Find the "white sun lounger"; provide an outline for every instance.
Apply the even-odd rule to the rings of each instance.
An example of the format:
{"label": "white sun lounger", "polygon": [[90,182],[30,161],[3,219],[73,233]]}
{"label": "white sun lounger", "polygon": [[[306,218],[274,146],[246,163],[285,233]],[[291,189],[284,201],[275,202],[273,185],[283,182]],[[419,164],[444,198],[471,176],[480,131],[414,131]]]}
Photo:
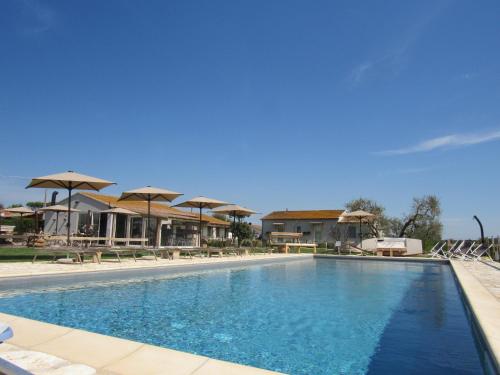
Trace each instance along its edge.
{"label": "white sun lounger", "polygon": [[491,259],[488,252],[493,246],[493,244],[492,244],[488,246],[481,244],[474,249],[474,250],[467,254],[464,254],[462,258],[460,259],[465,260],[470,260],[476,262],[481,259],[482,256],[486,255]]}
{"label": "white sun lounger", "polygon": [[438,241],[433,247],[430,251],[430,254],[432,258],[444,258],[445,256],[444,247],[445,247],[447,242],[445,241]]}

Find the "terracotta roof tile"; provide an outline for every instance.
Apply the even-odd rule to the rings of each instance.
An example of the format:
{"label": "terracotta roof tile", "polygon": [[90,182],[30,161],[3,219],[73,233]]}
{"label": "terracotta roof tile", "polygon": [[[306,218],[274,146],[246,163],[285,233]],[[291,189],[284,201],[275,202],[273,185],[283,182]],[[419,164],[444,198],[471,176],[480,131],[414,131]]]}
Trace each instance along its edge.
{"label": "terracotta roof tile", "polygon": [[[113,207],[119,207],[130,210],[142,215],[147,215],[147,201],[118,201],[119,197],[95,193],[89,192],[78,192],[82,195]],[[199,214],[188,212],[171,207],[163,203],[151,202],[151,214],[153,217],[182,219],[192,221],[199,221]],[[230,223],[216,218],[209,215],[202,215],[202,221],[216,225],[229,226]]]}
{"label": "terracotta roof tile", "polygon": [[291,211],[286,211],[275,211],[263,217],[262,220],[301,220],[324,219],[338,219],[345,210],[313,210]]}

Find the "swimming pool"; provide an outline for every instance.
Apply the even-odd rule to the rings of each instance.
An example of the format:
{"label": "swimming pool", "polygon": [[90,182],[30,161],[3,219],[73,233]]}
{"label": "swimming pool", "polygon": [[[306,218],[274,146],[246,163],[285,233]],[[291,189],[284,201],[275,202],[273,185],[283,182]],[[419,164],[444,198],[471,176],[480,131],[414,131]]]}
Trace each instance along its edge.
{"label": "swimming pool", "polygon": [[161,269],[20,280],[0,283],[0,311],[29,318],[114,336],[291,374],[386,374],[390,373],[419,374],[484,374],[481,358],[482,349],[475,338],[451,270],[448,264],[308,258],[297,260],[256,262],[249,265],[202,267]]}

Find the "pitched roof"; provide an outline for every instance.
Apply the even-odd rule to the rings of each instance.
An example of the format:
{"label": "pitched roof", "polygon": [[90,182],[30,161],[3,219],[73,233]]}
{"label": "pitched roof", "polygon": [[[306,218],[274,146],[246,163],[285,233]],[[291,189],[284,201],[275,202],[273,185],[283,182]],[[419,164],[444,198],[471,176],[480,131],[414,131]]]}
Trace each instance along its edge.
{"label": "pitched roof", "polygon": [[[110,206],[122,208],[135,212],[142,215],[148,215],[147,201],[118,201],[119,197],[88,192],[78,192],[80,194]],[[151,202],[151,215],[154,217],[167,218],[182,219],[192,221],[198,221],[199,218],[198,214],[188,212],[171,207],[166,204],[154,202]],[[202,215],[202,221],[215,225],[229,226],[230,223],[208,215]]]}
{"label": "pitched roof", "polygon": [[342,214],[345,210],[313,210],[291,211],[275,211],[263,217],[262,220],[300,220],[323,219],[338,219]]}

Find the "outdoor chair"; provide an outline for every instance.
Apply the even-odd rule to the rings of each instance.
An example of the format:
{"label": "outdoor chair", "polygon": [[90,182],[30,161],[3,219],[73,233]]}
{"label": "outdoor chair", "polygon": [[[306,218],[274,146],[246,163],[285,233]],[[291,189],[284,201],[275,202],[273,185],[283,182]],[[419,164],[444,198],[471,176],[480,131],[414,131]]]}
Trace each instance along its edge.
{"label": "outdoor chair", "polygon": [[[0,374],[11,375],[33,375],[33,373],[40,373],[46,374],[50,373],[67,374],[77,374],[75,373],[87,374],[96,373],[95,369],[83,364],[75,364],[58,357],[49,354],[23,349],[16,346],[5,343],[4,342],[14,336],[12,329],[7,325],[0,322],[0,344],[3,344],[0,353]],[[25,359],[31,357],[31,361]],[[20,362],[20,365],[15,364]],[[24,368],[20,367],[21,364]]]}
{"label": "outdoor chair", "polygon": [[110,248],[103,249],[102,253],[105,254],[115,255],[117,258],[118,262],[121,262],[121,258],[120,255],[132,255],[134,261],[138,261],[136,256],[137,250],[141,250],[143,249],[127,248],[116,247],[112,247]]}
{"label": "outdoor chair", "polygon": [[432,258],[445,256],[443,250],[446,245],[446,241],[438,241],[431,249],[429,253],[431,257]]}
{"label": "outdoor chair", "polygon": [[[0,357],[0,374],[19,375],[31,375],[31,373]],[[7,325],[1,322],[0,323],[0,344],[3,344],[7,340],[13,337],[13,332],[11,328]]]}
{"label": "outdoor chair", "polygon": [[[449,259],[451,255],[458,247],[462,246],[462,243],[465,241],[455,241],[448,249],[445,245],[442,249],[442,256],[440,255],[436,256],[439,258],[444,259]],[[446,240],[445,243],[446,244],[447,244]]]}
{"label": "outdoor chair", "polygon": [[449,259],[451,259],[455,257],[459,257],[463,254],[461,253],[467,251],[464,248],[466,241],[461,241],[459,245],[449,251],[448,250],[447,257]]}
{"label": "outdoor chair", "polygon": [[355,255],[362,256],[373,255],[373,253],[369,251],[352,244],[348,243],[347,246],[348,246],[349,254],[355,253]]}
{"label": "outdoor chair", "polygon": [[461,247],[457,250],[451,254],[450,259],[452,258],[456,258],[461,259],[465,256],[471,254],[479,246],[476,246],[476,241],[473,241],[467,245]]}
{"label": "outdoor chair", "polygon": [[489,254],[490,249],[494,246],[492,244],[488,246],[481,244],[478,246],[472,251],[467,254],[464,254],[461,259],[464,260],[468,260],[476,262],[481,259],[481,257],[485,255],[489,257],[491,261],[492,260]]}
{"label": "outdoor chair", "polygon": [[240,248],[233,246],[231,247],[222,248],[222,253],[224,254],[238,256],[243,256],[243,254],[245,251],[245,249],[240,247]]}

